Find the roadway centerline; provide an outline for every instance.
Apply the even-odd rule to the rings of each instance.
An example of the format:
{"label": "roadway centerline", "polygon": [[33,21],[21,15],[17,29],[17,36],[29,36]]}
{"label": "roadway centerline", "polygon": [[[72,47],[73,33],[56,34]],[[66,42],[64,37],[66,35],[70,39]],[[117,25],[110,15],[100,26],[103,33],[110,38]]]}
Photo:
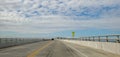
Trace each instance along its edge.
{"label": "roadway centerline", "polygon": [[35,50],[26,56],[29,57],[34,57],[43,50],[51,44],[54,42],[52,41],[53,42],[49,42],[42,47]]}

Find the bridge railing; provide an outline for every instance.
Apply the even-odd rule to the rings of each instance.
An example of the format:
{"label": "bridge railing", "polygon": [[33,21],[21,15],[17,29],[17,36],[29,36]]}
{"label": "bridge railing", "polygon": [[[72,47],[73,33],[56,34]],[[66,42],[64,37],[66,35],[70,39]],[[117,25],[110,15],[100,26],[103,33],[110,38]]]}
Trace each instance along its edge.
{"label": "bridge railing", "polygon": [[0,48],[5,48],[6,47],[19,45],[31,43],[43,41],[49,40],[50,39],[45,39],[39,38],[41,39],[33,38],[0,38]]}
{"label": "bridge railing", "polygon": [[63,39],[75,40],[88,41],[92,41],[105,42],[111,42],[120,43],[120,35],[106,35],[104,36],[90,36],[86,37],[74,38],[60,38]]}

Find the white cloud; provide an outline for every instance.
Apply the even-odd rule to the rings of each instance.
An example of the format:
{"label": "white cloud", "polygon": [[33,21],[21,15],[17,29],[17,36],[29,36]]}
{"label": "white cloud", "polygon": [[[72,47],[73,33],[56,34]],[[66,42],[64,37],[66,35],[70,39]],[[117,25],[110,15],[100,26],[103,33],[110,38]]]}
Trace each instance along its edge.
{"label": "white cloud", "polygon": [[20,16],[15,12],[0,12],[0,21],[5,21],[18,22],[24,22],[28,20],[29,19],[24,18]]}
{"label": "white cloud", "polygon": [[[113,18],[115,19],[111,18],[104,18],[100,19],[84,20],[76,20],[69,18],[71,17],[61,16],[42,16],[40,17],[36,17],[38,18],[34,17],[33,17],[28,21],[30,22],[18,24],[14,23],[13,24],[3,23],[7,26],[1,26],[0,31],[12,31],[22,33],[49,33],[61,31],[70,30],[77,30],[75,29],[79,30],[92,28],[103,29],[118,30],[120,29],[119,23],[120,19],[118,18]],[[17,23],[19,23],[18,21]]]}
{"label": "white cloud", "polygon": [[0,0],[1,3],[16,3],[21,2],[21,0]]}
{"label": "white cloud", "polygon": [[[76,10],[80,12],[84,10],[81,9],[85,7],[90,7],[90,8],[94,7],[98,8],[104,6],[108,6],[119,5],[120,1],[120,0],[50,0],[52,1],[48,0],[0,0],[0,10],[11,11],[15,11],[20,10],[24,13],[20,13],[18,14],[28,13],[26,14],[30,15],[32,14],[28,12],[31,12],[35,10],[41,10],[42,9],[47,11],[38,11],[43,15],[50,14],[48,11],[51,11],[51,9],[55,9],[54,10],[59,12],[58,16],[59,15],[61,15],[61,12],[69,12],[69,8],[73,8],[71,9]],[[38,8],[39,6],[40,5],[44,6],[40,8]],[[98,9],[95,9],[92,11],[96,10]],[[46,7],[48,8],[43,8]],[[61,2],[63,3],[60,3]]]}
{"label": "white cloud", "polygon": [[[112,4],[119,3],[120,1],[118,0],[71,0],[68,4],[68,5],[76,7],[75,5],[80,6],[94,6],[107,5],[114,5]],[[67,3],[67,2],[66,1],[66,3]]]}

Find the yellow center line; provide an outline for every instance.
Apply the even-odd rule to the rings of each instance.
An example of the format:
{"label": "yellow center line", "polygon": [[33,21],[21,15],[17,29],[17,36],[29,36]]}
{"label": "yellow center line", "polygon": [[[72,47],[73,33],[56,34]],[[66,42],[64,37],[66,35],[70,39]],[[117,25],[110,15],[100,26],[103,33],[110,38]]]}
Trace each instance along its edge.
{"label": "yellow center line", "polygon": [[37,49],[31,53],[26,56],[28,57],[34,57],[44,49],[49,46],[49,45],[53,43],[54,42],[50,42],[48,43],[42,47],[38,49]]}

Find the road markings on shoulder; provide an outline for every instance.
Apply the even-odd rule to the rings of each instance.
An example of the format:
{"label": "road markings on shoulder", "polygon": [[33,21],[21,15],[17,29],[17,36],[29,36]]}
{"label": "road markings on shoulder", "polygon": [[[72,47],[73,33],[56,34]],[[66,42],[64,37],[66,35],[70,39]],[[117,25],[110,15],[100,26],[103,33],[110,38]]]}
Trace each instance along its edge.
{"label": "road markings on shoulder", "polygon": [[28,57],[35,57],[37,55],[43,50],[51,44],[54,42],[48,42],[47,44],[42,47],[38,49],[37,49],[31,53],[26,56]]}
{"label": "road markings on shoulder", "polygon": [[84,56],[84,57],[88,57],[88,56],[75,48],[67,44],[64,45],[66,45],[74,50],[78,53]]}

